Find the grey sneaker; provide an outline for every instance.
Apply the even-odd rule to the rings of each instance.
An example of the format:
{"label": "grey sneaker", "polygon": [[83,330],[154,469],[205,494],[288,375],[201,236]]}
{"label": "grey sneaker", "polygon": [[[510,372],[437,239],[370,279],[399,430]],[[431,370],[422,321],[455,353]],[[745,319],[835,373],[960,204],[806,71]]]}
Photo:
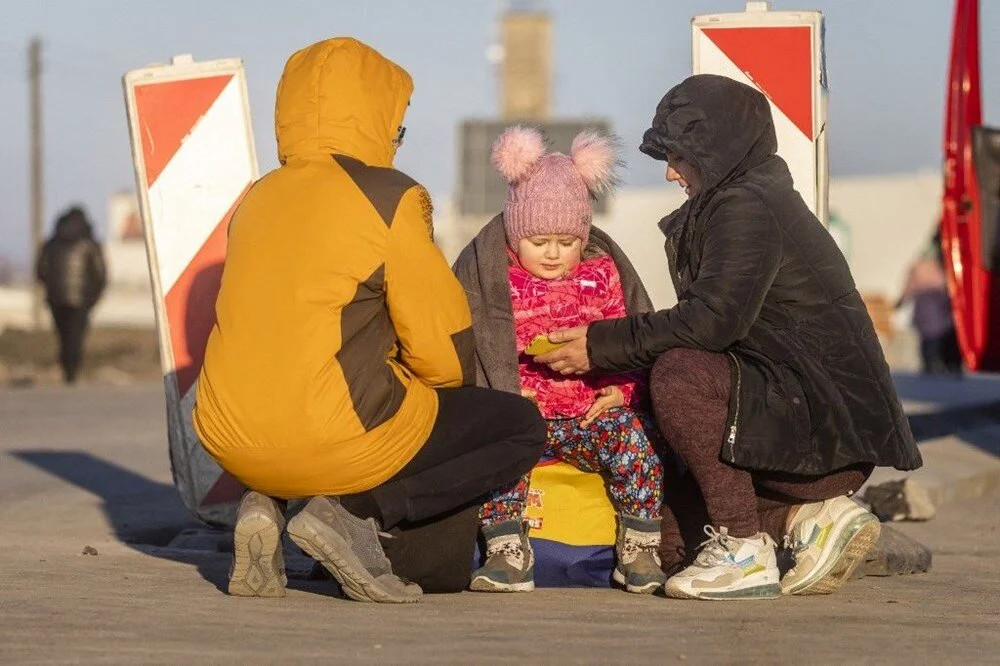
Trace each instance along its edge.
{"label": "grey sneaker", "polygon": [[660,519],[645,519],[621,513],[619,520],[619,525],[616,546],[617,561],[612,578],[629,592],[643,594],[650,594],[663,587],[667,579],[661,568],[661,563],[658,552],[660,544]]}
{"label": "grey sneaker", "polygon": [[519,520],[510,520],[482,527],[482,531],[487,544],[487,556],[484,565],[474,572],[470,586],[472,591],[493,592],[528,592],[534,590],[533,570],[534,558],[532,548]]}
{"label": "grey sneaker", "polygon": [[244,494],[239,507],[234,533],[233,559],[229,576],[228,593],[233,596],[256,597],[284,597],[287,582],[282,551],[281,536],[285,522],[277,503],[269,497],[253,491],[249,491]]}
{"label": "grey sneaker", "polygon": [[852,575],[878,541],[882,527],[876,517],[846,496],[800,506],[792,522],[790,532],[786,539],[794,549],[795,565],[781,580],[782,594],[828,594],[839,590]]}
{"label": "grey sneaker", "polygon": [[387,603],[409,603],[417,601],[422,593],[419,586],[403,581],[392,573],[391,566],[381,547],[377,525],[373,519],[362,520],[349,512],[334,498],[316,496],[309,501],[305,508],[289,521],[287,530],[292,540],[305,552],[318,561],[337,579],[346,595],[354,600]]}

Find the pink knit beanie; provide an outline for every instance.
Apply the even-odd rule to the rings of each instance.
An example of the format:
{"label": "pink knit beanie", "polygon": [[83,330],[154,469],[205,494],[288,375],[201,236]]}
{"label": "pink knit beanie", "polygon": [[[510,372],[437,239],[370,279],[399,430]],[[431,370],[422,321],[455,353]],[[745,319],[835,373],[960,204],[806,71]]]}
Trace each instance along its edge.
{"label": "pink knit beanie", "polygon": [[569,157],[558,152],[546,153],[544,138],[537,129],[515,126],[505,130],[493,145],[491,157],[494,165],[508,182],[509,186],[504,212],[504,221],[508,245],[516,251],[520,239],[536,235],[553,234],[573,235],[582,239],[585,247],[588,242],[592,218],[591,199],[612,189],[617,181],[615,170],[617,164],[614,139],[589,130],[579,133],[573,141]]}

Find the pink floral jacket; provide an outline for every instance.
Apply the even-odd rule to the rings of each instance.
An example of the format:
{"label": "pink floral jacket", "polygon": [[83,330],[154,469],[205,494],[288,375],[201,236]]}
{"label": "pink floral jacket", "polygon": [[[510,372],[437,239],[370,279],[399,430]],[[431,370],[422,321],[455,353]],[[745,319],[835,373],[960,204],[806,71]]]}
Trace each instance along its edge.
{"label": "pink floral jacket", "polygon": [[514,254],[510,253],[512,259],[509,271],[510,291],[522,388],[535,392],[540,411],[545,419],[573,418],[583,416],[595,400],[599,389],[608,386],[618,386],[623,392],[626,406],[635,407],[644,394],[636,385],[642,374],[565,377],[534,361],[524,350],[536,336],[555,330],[585,325],[598,320],[623,317],[627,315],[619,273],[612,259],[605,255],[584,260],[568,276],[555,280],[547,280],[534,276],[522,267]]}

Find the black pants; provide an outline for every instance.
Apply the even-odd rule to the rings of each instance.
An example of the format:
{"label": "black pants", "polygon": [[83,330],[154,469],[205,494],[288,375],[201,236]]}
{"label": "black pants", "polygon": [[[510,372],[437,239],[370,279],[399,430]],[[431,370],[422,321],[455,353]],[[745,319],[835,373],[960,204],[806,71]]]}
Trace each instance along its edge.
{"label": "black pants", "polygon": [[926,374],[936,374],[941,375],[945,374],[958,375],[962,374],[963,365],[956,332],[953,328],[949,332],[935,338],[922,338],[920,344],[920,349],[922,360],[922,371]]}
{"label": "black pants", "polygon": [[383,528],[390,528],[402,521],[416,522],[440,515],[476,502],[492,490],[517,479],[532,468],[541,457],[547,429],[536,407],[529,401],[519,396],[477,387],[438,389],[439,410],[433,429],[427,441],[414,458],[390,480],[371,491],[381,513]]}
{"label": "black pants", "polygon": [[84,341],[88,325],[89,309],[84,307],[60,305],[51,305],[52,316],[58,334],[60,351],[59,357],[63,372],[65,383],[71,383],[75,381],[82,359]]}
{"label": "black pants", "polygon": [[545,424],[534,404],[519,396],[481,388],[438,389],[439,407],[437,419],[427,442],[413,459],[390,480],[369,492],[341,497],[344,506],[356,514],[368,517],[363,507],[375,503],[383,526],[394,537],[383,541],[383,546],[396,574],[417,582],[428,592],[457,592],[468,587],[478,527],[478,507],[490,491],[519,478],[536,464],[542,454],[546,433]]}

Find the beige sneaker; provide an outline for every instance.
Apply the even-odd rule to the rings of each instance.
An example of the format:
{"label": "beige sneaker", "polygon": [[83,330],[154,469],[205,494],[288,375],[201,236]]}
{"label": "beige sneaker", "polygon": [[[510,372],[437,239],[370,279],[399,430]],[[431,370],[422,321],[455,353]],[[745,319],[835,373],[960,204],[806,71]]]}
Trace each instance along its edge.
{"label": "beige sneaker", "polygon": [[370,518],[363,520],[347,511],[336,498],[317,496],[312,498],[300,512],[288,522],[287,531],[293,542],[307,554],[322,564],[340,584],[345,595],[357,601],[384,603],[412,603],[418,601],[422,593],[421,588],[394,575],[380,543],[377,524]]}
{"label": "beige sneaker", "polygon": [[717,532],[712,526],[705,526],[705,532],[710,538],[701,544],[701,549],[693,564],[667,580],[665,590],[668,597],[683,599],[724,600],[757,600],[774,599],[780,596],[779,578],[774,541],[767,534],[762,532],[747,538],[730,537],[726,528],[721,526]]}
{"label": "beige sneaker", "polygon": [[795,565],[781,580],[782,594],[829,594],[840,589],[878,541],[881,531],[881,525],[876,517],[845,496],[801,506],[794,517],[787,540],[794,549]]}
{"label": "beige sneaker", "polygon": [[277,503],[269,497],[253,491],[249,491],[244,494],[239,507],[234,533],[233,559],[228,582],[228,593],[233,596],[256,597],[284,597],[287,580],[283,559],[281,537],[285,522]]}

